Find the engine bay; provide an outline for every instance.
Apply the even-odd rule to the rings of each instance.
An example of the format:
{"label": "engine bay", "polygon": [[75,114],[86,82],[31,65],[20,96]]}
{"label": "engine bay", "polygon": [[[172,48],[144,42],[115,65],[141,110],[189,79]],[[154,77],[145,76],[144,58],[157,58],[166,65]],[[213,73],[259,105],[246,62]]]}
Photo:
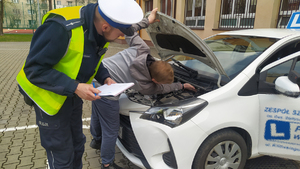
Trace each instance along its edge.
{"label": "engine bay", "polygon": [[[174,71],[174,82],[188,83],[192,85],[196,88],[196,92],[188,90],[181,90],[175,91],[168,93],[162,94],[148,95],[144,95],[135,90],[131,89],[128,90],[124,93],[127,95],[128,99],[134,102],[145,105],[150,106],[160,106],[170,104],[175,104],[181,101],[186,100],[197,97],[201,95],[216,89],[218,88],[218,79],[213,76],[206,76],[202,74],[195,70],[191,69],[177,61],[172,59],[173,61],[171,65]],[[221,86],[227,83],[221,80]]]}
{"label": "engine bay", "polygon": [[[188,90],[181,90],[175,91],[168,93],[162,94],[148,95],[144,95],[133,89],[130,89],[126,90],[125,94],[127,95],[128,99],[134,102],[145,105],[150,106],[159,106],[171,104],[175,104],[179,102],[184,100],[188,100],[192,98],[194,98],[207,92],[211,91],[211,88],[207,89],[205,89],[202,87],[200,88],[194,85],[197,91],[196,92]],[[184,83],[188,83],[181,80],[180,82]]]}

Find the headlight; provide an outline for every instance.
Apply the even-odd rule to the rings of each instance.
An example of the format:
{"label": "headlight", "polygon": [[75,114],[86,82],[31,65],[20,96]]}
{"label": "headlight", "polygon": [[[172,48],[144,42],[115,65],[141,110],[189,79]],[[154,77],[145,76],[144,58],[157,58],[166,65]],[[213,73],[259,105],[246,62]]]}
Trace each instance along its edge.
{"label": "headlight", "polygon": [[180,105],[171,105],[163,107],[153,107],[149,109],[140,116],[140,118],[157,122],[173,127],[172,128],[182,124],[187,121],[193,117],[208,105],[207,101],[206,101],[202,99],[195,99],[192,101],[187,102],[189,103],[184,103]]}

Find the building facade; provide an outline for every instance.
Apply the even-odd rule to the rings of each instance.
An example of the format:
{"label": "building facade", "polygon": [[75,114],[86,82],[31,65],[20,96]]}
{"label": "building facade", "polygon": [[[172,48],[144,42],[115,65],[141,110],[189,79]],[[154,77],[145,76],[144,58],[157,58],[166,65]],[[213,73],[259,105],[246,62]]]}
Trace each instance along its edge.
{"label": "building facade", "polygon": [[[190,28],[201,38],[205,38],[217,33],[232,30],[263,28],[278,28],[283,29],[285,28],[292,13],[295,12],[300,11],[300,0],[136,0],[142,8],[145,13],[156,7],[162,12],[173,17]],[[3,24],[4,28],[37,28],[41,23],[41,19],[44,14],[49,11],[49,0],[5,0]],[[98,0],[52,0],[50,5],[53,9],[71,6],[85,5],[89,3],[96,3]],[[140,33],[143,39],[150,40],[145,30]]]}
{"label": "building facade", "polygon": [[[4,5],[4,9],[3,26],[4,28],[15,29],[36,29],[41,23],[42,18],[44,14],[46,14],[49,10],[49,0],[5,0]],[[61,8],[71,6],[80,6],[85,5],[88,3],[94,3],[98,1],[96,0],[51,0],[51,4],[52,8],[50,9],[54,9]]]}
{"label": "building facade", "polygon": [[[283,29],[285,28],[292,13],[300,11],[300,0],[142,0],[140,4],[144,11],[150,11],[156,7],[162,12],[173,17],[190,28],[202,39],[221,32],[232,30],[246,29],[265,28],[278,28]],[[142,38],[149,40],[146,31],[142,31]]]}

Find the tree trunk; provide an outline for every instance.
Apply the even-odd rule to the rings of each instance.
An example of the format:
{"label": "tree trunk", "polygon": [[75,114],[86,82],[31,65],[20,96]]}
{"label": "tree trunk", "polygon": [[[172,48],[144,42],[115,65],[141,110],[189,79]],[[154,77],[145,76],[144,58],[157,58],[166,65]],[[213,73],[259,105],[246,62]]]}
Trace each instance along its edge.
{"label": "tree trunk", "polygon": [[3,35],[3,21],[4,11],[3,13],[4,9],[4,0],[0,0],[0,10],[1,8],[0,13],[0,35]]}
{"label": "tree trunk", "polygon": [[49,2],[49,11],[52,10],[52,0],[48,0]]}

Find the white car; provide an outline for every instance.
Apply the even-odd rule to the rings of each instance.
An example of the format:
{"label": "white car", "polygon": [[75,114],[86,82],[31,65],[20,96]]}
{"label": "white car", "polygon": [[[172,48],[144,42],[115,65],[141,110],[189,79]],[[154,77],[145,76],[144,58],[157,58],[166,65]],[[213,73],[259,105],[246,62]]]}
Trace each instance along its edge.
{"label": "white car", "polygon": [[174,69],[175,80],[184,83],[188,82],[197,88],[197,92],[185,91],[178,91],[160,95],[144,96],[135,91],[130,90],[120,96],[120,104],[121,124],[117,146],[132,163],[142,168],[166,169],[170,168],[183,169],[191,168],[196,169],[224,168],[232,169],[243,168],[247,159],[267,155],[297,160],[300,160],[300,100],[299,96],[300,72],[300,31],[284,29],[254,29],[224,32],[202,40],[186,26],[163,14],[158,13],[160,22],[149,25],[147,31],[162,60],[168,60]]}

